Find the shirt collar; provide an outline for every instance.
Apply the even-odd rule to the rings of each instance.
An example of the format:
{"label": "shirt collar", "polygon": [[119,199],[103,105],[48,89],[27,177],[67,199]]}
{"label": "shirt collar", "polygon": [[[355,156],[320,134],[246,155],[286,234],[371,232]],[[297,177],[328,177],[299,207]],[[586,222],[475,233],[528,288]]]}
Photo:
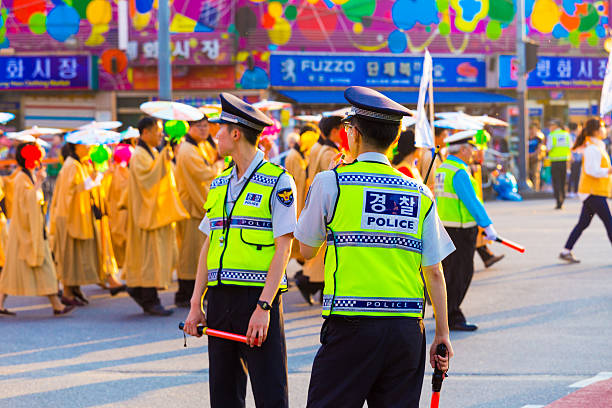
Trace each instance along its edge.
{"label": "shirt collar", "polygon": [[448,159],[452,159],[461,163],[467,166],[467,163],[466,163],[461,159],[454,155],[450,154],[449,154],[447,158]]}
{"label": "shirt collar", "polygon": [[[247,169],[244,173],[240,180],[236,181],[240,182],[244,179],[249,177],[257,168],[260,163],[264,160],[264,154],[261,150],[257,149],[256,155],[254,157],[252,161]],[[237,179],[237,169],[235,165],[234,166],[231,173],[231,179]]]}
{"label": "shirt collar", "polygon": [[371,152],[366,152],[361,154],[357,157],[357,161],[363,162],[364,161],[376,162],[384,164],[390,165],[390,163],[386,155],[382,154],[383,153]]}

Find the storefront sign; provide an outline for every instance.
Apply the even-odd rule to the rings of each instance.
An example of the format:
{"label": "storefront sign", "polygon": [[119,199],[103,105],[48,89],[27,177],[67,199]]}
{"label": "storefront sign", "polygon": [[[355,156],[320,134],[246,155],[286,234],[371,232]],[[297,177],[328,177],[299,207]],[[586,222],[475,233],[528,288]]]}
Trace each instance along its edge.
{"label": "storefront sign", "polygon": [[[340,87],[352,85],[387,87],[419,87],[422,70],[423,57],[406,57],[366,54],[359,55],[291,53],[279,53],[270,55],[271,86],[335,86]],[[467,57],[459,58],[437,57],[433,56],[433,77],[434,87],[486,87],[486,64],[484,59]]]}
{"label": "storefront sign", "polygon": [[[224,38],[218,35],[202,34],[198,35],[193,33],[189,35],[185,34],[173,34],[171,37],[171,49],[170,53],[174,63],[178,63],[182,65],[230,65],[233,52],[231,37]],[[127,55],[131,63],[135,65],[153,65],[157,64],[159,48],[157,40],[151,40],[149,41],[130,41],[128,44]]]}
{"label": "storefront sign", "polygon": [[[536,69],[528,75],[527,85],[531,88],[548,88],[552,87],[563,88],[600,88],[603,83],[603,79],[605,75],[607,58],[585,57],[565,57],[539,56]],[[512,88],[517,86],[518,62],[515,56],[505,55],[499,55],[499,86],[502,88]]]}
{"label": "storefront sign", "polygon": [[[220,89],[233,89],[235,86],[235,76],[234,65],[230,66],[188,66],[174,67],[172,78],[172,87],[176,90],[197,90]],[[156,67],[134,67],[133,72],[133,90],[154,90],[158,89],[158,76]]]}
{"label": "storefront sign", "polygon": [[63,89],[90,89],[97,86],[92,78],[91,60],[90,56],[83,55],[71,56],[64,55],[60,56],[0,56],[0,90],[33,90],[48,89],[52,90]]}

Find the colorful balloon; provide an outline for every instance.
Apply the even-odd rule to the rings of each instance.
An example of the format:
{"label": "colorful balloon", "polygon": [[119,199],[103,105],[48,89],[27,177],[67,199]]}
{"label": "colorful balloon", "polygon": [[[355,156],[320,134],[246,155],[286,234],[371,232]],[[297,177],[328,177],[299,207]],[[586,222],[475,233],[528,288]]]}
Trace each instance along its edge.
{"label": "colorful balloon", "polygon": [[139,13],[143,14],[148,12],[151,11],[153,4],[153,0],[135,0],[135,3],[136,9]]}
{"label": "colorful balloon", "polygon": [[91,0],[73,0],[73,4],[72,6],[78,13],[80,17],[80,19],[86,19],[87,17],[87,8]]}
{"label": "colorful balloon", "polygon": [[79,32],[80,17],[78,12],[72,7],[65,5],[60,5],[53,8],[49,13],[46,19],[46,24],[47,32],[51,37],[57,41],[62,42],[66,41],[71,36]]}
{"label": "colorful balloon", "polygon": [[46,33],[46,14],[37,12],[31,15],[28,23],[31,33],[39,35]]}
{"label": "colorful balloon", "polygon": [[350,20],[354,22],[361,22],[364,16],[369,16],[373,15],[376,8],[376,0],[349,0],[341,6],[344,12],[346,17]]}
{"label": "colorful balloon", "polygon": [[285,12],[285,18],[290,21],[292,21],[296,19],[297,15],[297,10],[296,6],[292,5],[290,5],[286,7]]}
{"label": "colorful balloon", "polygon": [[536,0],[531,17],[531,27],[541,33],[548,34],[552,32],[555,26],[559,22],[560,14],[558,6],[553,0]]}
{"label": "colorful balloon", "polygon": [[292,32],[291,26],[288,21],[283,18],[278,18],[272,29],[268,31],[268,36],[272,44],[277,45],[284,45],[290,40]]}
{"label": "colorful balloon", "polygon": [[403,53],[407,46],[407,39],[405,33],[399,30],[394,30],[389,34],[388,41],[388,45],[391,52],[396,53]]}
{"label": "colorful balloon", "polygon": [[300,15],[296,22],[301,34],[308,40],[315,42],[323,41],[329,37],[329,35],[335,31],[338,23],[338,13],[330,12],[325,4],[321,1],[311,7],[305,7],[301,9]]}
{"label": "colorful balloon", "polygon": [[105,163],[109,159],[111,155],[110,150],[109,148],[103,145],[98,146],[94,147],[90,150],[90,152],[89,156],[92,161],[93,162],[97,164],[101,164]]}
{"label": "colorful balloon", "polygon": [[490,19],[505,23],[510,23],[513,21],[516,11],[514,4],[512,0],[490,0],[488,15]]}
{"label": "colorful balloon", "polygon": [[111,4],[106,0],[92,0],[88,5],[86,10],[87,20],[93,25],[103,25],[107,24],[111,21],[112,17],[112,11]]}
{"label": "colorful balloon", "polygon": [[[128,62],[127,56],[122,50],[116,49],[106,49],[101,56],[101,62],[103,69],[107,72],[111,74],[115,74],[123,72],[127,68]],[[113,59],[115,62],[115,67],[113,67]],[[113,68],[115,68],[117,72],[113,72]]]}
{"label": "colorful balloon", "polygon": [[272,17],[277,18],[281,17],[283,12],[283,7],[281,3],[277,1],[273,1],[268,4],[268,12]]}
{"label": "colorful balloon", "polygon": [[28,24],[31,16],[35,13],[44,13],[46,10],[46,5],[45,0],[13,0],[12,12],[15,18],[20,22],[24,24]]}
{"label": "colorful balloon", "polygon": [[487,25],[486,32],[487,37],[491,40],[496,40],[500,38],[502,33],[502,30],[500,22],[495,20],[490,20]]}

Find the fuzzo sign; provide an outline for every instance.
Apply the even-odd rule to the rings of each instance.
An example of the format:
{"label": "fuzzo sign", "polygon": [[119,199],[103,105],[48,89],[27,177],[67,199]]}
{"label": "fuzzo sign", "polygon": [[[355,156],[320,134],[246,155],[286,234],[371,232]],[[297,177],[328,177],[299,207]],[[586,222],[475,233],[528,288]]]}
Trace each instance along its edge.
{"label": "fuzzo sign", "polygon": [[411,233],[418,233],[419,218],[420,196],[418,193],[411,193],[374,189],[364,189],[364,203],[361,226],[365,229]]}

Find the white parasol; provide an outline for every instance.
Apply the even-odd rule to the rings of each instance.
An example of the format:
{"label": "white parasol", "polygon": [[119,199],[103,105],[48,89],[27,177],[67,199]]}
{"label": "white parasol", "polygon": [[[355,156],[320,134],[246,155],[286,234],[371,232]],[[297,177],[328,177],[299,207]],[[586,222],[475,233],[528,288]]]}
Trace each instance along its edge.
{"label": "white parasol", "polygon": [[9,122],[10,120],[14,119],[15,115],[11,113],[5,112],[0,112],[0,123],[4,124],[5,123]]}
{"label": "white parasol", "polygon": [[52,146],[47,142],[32,135],[21,132],[7,132],[6,135],[8,139],[14,140],[19,142],[28,143],[37,143],[42,147],[47,149]]}
{"label": "white parasol", "polygon": [[166,101],[152,101],[150,102],[146,102],[140,105],[140,109],[145,113],[156,118],[166,120],[174,120],[197,121],[201,120],[205,115],[197,108],[182,103]]}
{"label": "white parasol", "polygon": [[103,129],[90,128],[88,129],[79,130],[69,133],[65,138],[66,142],[74,144],[80,144],[92,146],[118,143],[121,139],[120,133]]}
{"label": "white parasol", "polygon": [[78,128],[81,129],[87,129],[91,128],[108,130],[112,130],[117,128],[121,126],[123,122],[117,121],[93,121],[89,123]]}
{"label": "white parasol", "polygon": [[124,140],[134,138],[139,138],[140,136],[139,130],[131,126],[129,128],[120,133],[121,137],[121,140]]}

